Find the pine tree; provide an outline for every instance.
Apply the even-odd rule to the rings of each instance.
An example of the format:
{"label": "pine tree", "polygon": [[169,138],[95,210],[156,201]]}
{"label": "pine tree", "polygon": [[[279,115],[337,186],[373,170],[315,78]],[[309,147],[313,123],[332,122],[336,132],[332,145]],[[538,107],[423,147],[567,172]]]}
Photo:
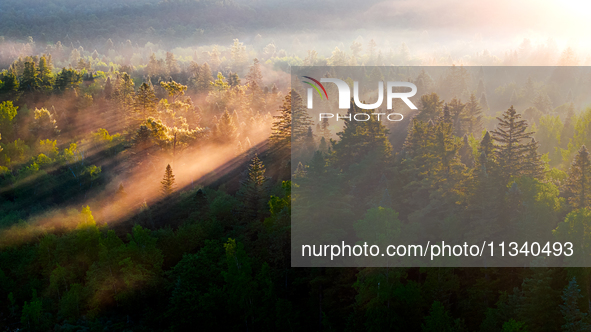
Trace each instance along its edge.
{"label": "pine tree", "polygon": [[478,162],[477,167],[485,174],[489,174],[493,169],[496,165],[496,148],[490,134],[487,130],[478,147],[478,156],[477,160]]}
{"label": "pine tree", "polygon": [[117,78],[113,95],[114,99],[118,104],[124,111],[124,114],[128,114],[128,113],[133,107],[135,92],[133,80],[128,73],[124,72]]}
{"label": "pine tree", "polygon": [[477,85],[476,95],[483,95],[481,94],[485,93],[485,88],[484,83],[482,79],[479,79],[478,86]]}
{"label": "pine tree", "polygon": [[175,177],[173,174],[170,164],[168,164],[166,168],[164,177],[162,181],[161,182],[162,186],[161,191],[164,196],[168,196],[168,195],[172,194],[175,186]]}
{"label": "pine tree", "polygon": [[157,99],[154,91],[150,85],[144,82],[139,88],[135,95],[134,106],[134,111],[139,118],[140,116],[140,120],[146,119],[146,118],[155,114],[156,108]]}
{"label": "pine tree", "polygon": [[323,137],[327,140],[331,138],[331,131],[330,131],[328,118],[323,118],[320,124],[321,134],[322,132],[322,137]]}
{"label": "pine tree", "polygon": [[[531,331],[555,331],[559,330],[561,324],[559,319],[560,315],[559,305],[560,301],[560,293],[553,286],[553,281],[557,276],[559,270],[542,267],[535,267],[531,277],[524,280],[522,284],[522,294],[520,303],[517,309],[519,320],[525,322]],[[544,311],[544,315],[539,314]]]}
{"label": "pine tree", "polygon": [[53,83],[53,76],[51,72],[51,65],[49,64],[47,59],[45,55],[44,55],[40,57],[39,62],[38,70],[39,74],[38,74],[40,86],[44,91],[48,91],[52,89]]}
{"label": "pine tree", "polygon": [[569,108],[567,112],[566,118],[564,123],[562,132],[560,134],[560,147],[564,149],[568,147],[569,138],[572,138],[574,134],[575,120],[575,114],[574,109]]}
{"label": "pine tree", "polygon": [[460,145],[455,139],[453,135],[451,123],[441,122],[436,125],[433,137],[433,144],[432,155],[436,160],[433,164],[440,167],[443,171],[444,176],[449,176],[452,166],[457,163],[458,152]]}
{"label": "pine tree", "polygon": [[229,77],[228,78],[228,83],[230,86],[231,87],[236,87],[240,85],[241,83],[241,81],[237,73],[230,73]]}
{"label": "pine tree", "polygon": [[295,91],[295,90],[291,90],[289,94],[285,98],[283,104],[279,110],[280,114],[276,116],[274,116],[275,120],[272,128],[273,132],[270,138],[276,148],[291,148],[291,142],[302,139],[306,136],[308,129],[312,122],[307,112],[303,107],[301,96]]}
{"label": "pine tree", "polygon": [[311,127],[308,127],[308,131],[305,138],[304,139],[303,145],[304,149],[304,158],[307,159],[311,158],[316,150],[316,144],[313,132]]}
{"label": "pine tree", "polygon": [[246,79],[246,83],[251,91],[252,92],[259,92],[263,84],[263,80],[259,62],[259,61],[256,57],[251,65],[248,73],[245,78]]}
{"label": "pine tree", "polygon": [[581,293],[575,277],[573,277],[565,288],[562,296],[563,304],[559,306],[565,323],[562,327],[562,331],[569,332],[574,332],[591,331],[591,326],[587,320],[587,313],[583,312],[579,309],[579,303],[583,296]]}
{"label": "pine tree", "polygon": [[73,66],[79,62],[81,56],[79,50],[75,48],[71,51],[70,58],[70,64]]}
{"label": "pine tree", "polygon": [[479,135],[482,131],[482,108],[475,95],[472,93],[470,96],[469,100],[466,104],[465,112],[465,116],[463,120],[463,126],[466,133],[469,134]]}
{"label": "pine tree", "polygon": [[468,117],[466,113],[466,104],[462,103],[458,98],[453,98],[447,106],[449,107],[449,115],[451,119],[453,125],[453,129],[454,135],[458,137],[462,137],[467,132],[466,128]]}
{"label": "pine tree", "polygon": [[553,108],[552,102],[547,94],[543,93],[541,93],[534,99],[533,104],[538,110],[546,114],[552,112]]}
{"label": "pine tree", "polygon": [[187,86],[176,82],[171,79],[167,82],[161,81],[160,84],[166,91],[168,95],[170,98],[171,102],[175,102],[176,101],[181,97],[185,95],[185,91],[187,90]]}
{"label": "pine tree", "polygon": [[489,111],[489,106],[487,100],[486,94],[483,92],[481,95],[480,99],[479,101],[483,111],[485,113]]}
{"label": "pine tree", "polygon": [[38,89],[41,83],[36,69],[34,62],[25,62],[24,69],[19,86],[22,91],[33,91]]}
{"label": "pine tree", "polygon": [[[346,120],[344,128],[342,132],[337,133],[340,139],[337,143],[333,141],[333,148],[335,152],[336,163],[341,169],[346,169],[351,165],[359,162],[370,153],[377,153],[380,157],[374,161],[379,163],[384,162],[391,156],[392,147],[387,137],[389,133],[388,129],[384,126],[382,121],[370,116],[368,121],[358,122],[360,121],[350,121]],[[354,115],[363,113],[370,114],[371,110],[361,110],[351,101],[348,114],[353,118]]]}
{"label": "pine tree", "polygon": [[267,197],[266,193],[267,189],[266,185],[267,181],[265,174],[266,170],[261,160],[259,159],[256,153],[248,168],[246,178],[241,183],[241,187],[238,194],[243,203],[243,214],[246,219],[258,219],[259,214],[265,209],[265,206]]}
{"label": "pine tree", "polygon": [[116,192],[115,196],[121,199],[127,196],[127,194],[124,188],[123,183],[120,183],[120,184],[117,191]]}
{"label": "pine tree", "polygon": [[12,93],[17,91],[19,87],[19,84],[16,73],[14,69],[10,69],[2,76],[2,81],[4,84],[0,86],[0,91],[6,93]]}
{"label": "pine tree", "polygon": [[574,209],[576,209],[588,207],[591,201],[591,159],[587,148],[583,145],[579,150],[570,167],[567,182],[565,186],[565,190],[567,194],[569,202]]}
{"label": "pine tree", "polygon": [[208,64],[204,63],[200,69],[198,78],[197,83],[197,88],[199,92],[205,92],[211,90],[211,82],[213,82],[213,78],[211,70]]}
{"label": "pine tree", "polygon": [[328,149],[329,147],[326,139],[324,138],[326,137],[321,137],[321,139],[319,143],[318,150],[324,153],[328,153]]}
{"label": "pine tree", "polygon": [[416,117],[417,120],[428,121],[431,119],[436,119],[443,115],[443,111],[442,107],[444,102],[439,97],[438,93],[432,93],[425,95],[421,96],[421,106],[419,112]]}
{"label": "pine tree", "polygon": [[527,132],[527,121],[521,119],[521,115],[511,106],[508,110],[503,113],[502,118],[497,118],[499,122],[497,129],[491,132],[494,140],[497,142],[497,150],[496,157],[504,177],[508,179],[513,176],[518,176],[523,175],[536,166],[531,164],[534,158],[531,154],[536,146],[531,141],[534,132]]}
{"label": "pine tree", "polygon": [[216,140],[221,143],[226,142],[233,142],[237,137],[237,128],[232,117],[226,109],[216,124],[215,132],[215,136],[214,134]]}
{"label": "pine tree", "polygon": [[54,85],[54,90],[61,92],[70,91],[78,89],[78,85],[81,81],[82,77],[75,69],[70,69],[64,68],[61,72],[57,74]]}
{"label": "pine tree", "polygon": [[10,137],[14,130],[14,125],[13,120],[17,114],[18,106],[14,106],[12,101],[4,101],[0,103],[0,133],[4,134],[5,141]]}
{"label": "pine tree", "polygon": [[174,54],[170,52],[166,52],[166,59],[165,59],[167,70],[170,76],[171,75],[177,75],[180,70],[179,66],[176,59],[175,58]]}
{"label": "pine tree", "polygon": [[538,150],[539,143],[532,137],[529,144],[525,147],[527,148],[524,159],[522,162],[523,167],[522,174],[534,178],[541,178],[544,172],[544,165],[542,161],[541,162],[541,157],[537,150]]}
{"label": "pine tree", "polygon": [[239,41],[239,39],[234,39],[233,44],[231,48],[232,66],[235,71],[241,70],[246,63],[247,61],[246,47],[244,46],[242,42]]}
{"label": "pine tree", "polygon": [[428,123],[414,118],[411,123],[409,131],[403,147],[408,157],[412,158],[419,157],[423,156],[427,154],[427,149],[430,144],[433,135],[432,128],[434,128],[434,124],[430,119]]}
{"label": "pine tree", "polygon": [[149,76],[152,77],[156,77],[161,74],[160,69],[159,71],[159,66],[158,62],[154,53],[152,53],[149,58],[148,63],[146,67],[146,71]]}
{"label": "pine tree", "polygon": [[471,169],[474,165],[474,160],[471,146],[470,146],[467,134],[466,133],[463,137],[463,143],[459,151],[460,159],[464,165]]}
{"label": "pine tree", "polygon": [[111,78],[109,77],[107,77],[103,91],[104,97],[107,99],[111,99],[113,91],[113,87],[111,82]]}

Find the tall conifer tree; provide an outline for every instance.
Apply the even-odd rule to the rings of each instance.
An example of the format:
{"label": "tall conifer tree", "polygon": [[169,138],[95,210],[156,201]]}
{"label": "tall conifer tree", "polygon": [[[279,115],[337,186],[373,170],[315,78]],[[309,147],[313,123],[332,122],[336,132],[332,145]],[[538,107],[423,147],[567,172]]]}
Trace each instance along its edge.
{"label": "tall conifer tree", "polygon": [[172,171],[172,167],[168,164],[165,171],[165,174],[162,181],[161,182],[162,186],[161,191],[164,196],[168,196],[168,195],[172,194],[175,186],[175,176],[174,176]]}
{"label": "tall conifer tree", "polygon": [[569,170],[569,174],[565,188],[568,196],[568,200],[572,207],[576,209],[588,207],[591,200],[591,159],[587,148],[583,145],[579,150]]}

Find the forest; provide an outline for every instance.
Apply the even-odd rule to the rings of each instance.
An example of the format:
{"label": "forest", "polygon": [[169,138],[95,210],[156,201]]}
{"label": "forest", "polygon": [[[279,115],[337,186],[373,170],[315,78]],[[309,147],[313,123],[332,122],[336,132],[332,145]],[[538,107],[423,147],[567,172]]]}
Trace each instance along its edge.
{"label": "forest", "polygon": [[[560,267],[542,259],[520,267],[292,267],[292,218],[314,215],[336,234],[387,242],[411,233],[457,240],[518,234],[518,240],[575,241],[583,259],[589,255],[591,220],[591,141],[590,75],[580,65],[589,65],[591,58],[569,46],[559,47],[552,38],[540,42],[526,39],[499,52],[454,50],[420,53],[401,40],[392,43],[369,36],[313,47],[306,39],[290,38],[286,42],[264,34],[279,23],[264,20],[244,37],[233,30],[208,32],[203,26],[224,26],[198,18],[199,25],[161,26],[146,19],[166,9],[180,14],[188,8],[212,19],[208,6],[225,6],[238,27],[258,12],[275,17],[258,2],[128,1],[126,5],[104,0],[101,8],[77,6],[68,0],[53,0],[35,9],[26,2],[7,1],[0,4],[0,199],[0,329],[4,331],[188,331],[193,330],[440,331],[590,331],[591,270],[578,261]],[[363,66],[363,80],[394,78],[415,83],[423,93],[412,98],[419,110],[404,113],[405,122],[391,123],[376,121],[343,124],[319,120],[303,106],[304,86],[292,83],[291,70],[296,66],[318,67],[320,77],[334,77],[336,66]],[[486,66],[527,65],[565,66],[567,70],[540,70],[541,74],[488,75]],[[31,21],[42,22],[47,13],[47,30],[24,25]],[[84,15],[91,15],[86,29],[76,29]],[[338,229],[331,226],[345,219],[352,222]],[[335,202],[329,210],[319,208],[324,202]],[[352,104],[349,114],[365,112]],[[460,225],[468,229],[460,234],[452,231]],[[434,65],[445,66],[432,73],[427,67]],[[124,27],[139,21],[136,30]],[[140,14],[128,8],[141,5]]]}

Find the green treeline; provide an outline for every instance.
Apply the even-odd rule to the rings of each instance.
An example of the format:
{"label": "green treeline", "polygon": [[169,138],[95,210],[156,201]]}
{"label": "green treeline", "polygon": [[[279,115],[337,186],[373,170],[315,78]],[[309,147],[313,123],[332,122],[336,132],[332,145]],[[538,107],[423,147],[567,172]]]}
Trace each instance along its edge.
{"label": "green treeline", "polygon": [[[310,191],[317,201],[302,196],[307,212],[317,212],[323,201],[336,202],[327,213],[335,218],[354,216],[357,237],[375,236],[382,219],[394,220],[389,235],[429,232],[448,236],[446,224],[470,225],[469,237],[479,238],[506,233],[509,226],[548,241],[576,238],[588,244],[591,162],[588,150],[591,110],[578,111],[570,101],[557,109],[541,103],[528,112],[516,105],[496,113],[489,108],[505,95],[463,88],[455,99],[452,92],[424,94],[399,146],[392,146],[392,130],[379,121],[349,122],[338,131],[328,123],[315,123],[301,105],[301,94],[264,80],[263,72],[274,65],[244,60],[238,43],[232,71],[196,60],[183,67],[171,52],[161,59],[151,54],[145,68],[117,65],[99,70],[94,67],[101,58],[91,60],[75,54],[71,59],[55,59],[53,54],[20,58],[0,75],[0,324],[3,328],[33,331],[122,330],[280,330],[530,331],[583,331],[589,329],[588,302],[591,295],[591,275],[587,268],[290,268],[290,221],[293,184]],[[216,162],[218,149],[229,159],[210,175],[218,182],[193,183],[190,172]],[[355,201],[342,197],[352,189],[373,194]],[[290,152],[298,164],[291,183]],[[53,68],[54,61],[75,63],[62,69]],[[514,94],[525,96],[526,85]],[[426,75],[414,82],[428,84]],[[533,96],[546,94],[538,87]],[[364,112],[352,106],[349,113]]]}

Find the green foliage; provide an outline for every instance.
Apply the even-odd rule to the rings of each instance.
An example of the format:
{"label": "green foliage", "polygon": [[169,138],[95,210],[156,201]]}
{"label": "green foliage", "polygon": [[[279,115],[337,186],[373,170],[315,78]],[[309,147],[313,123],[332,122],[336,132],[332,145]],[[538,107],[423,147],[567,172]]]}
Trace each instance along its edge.
{"label": "green foliage", "polygon": [[579,303],[583,297],[580,293],[579,287],[575,278],[573,277],[565,288],[562,297],[563,303],[560,308],[565,324],[561,327],[563,331],[587,331],[591,330],[591,326],[587,318],[587,313],[579,311]]}
{"label": "green foliage", "polygon": [[218,241],[207,241],[204,247],[194,254],[185,254],[180,261],[168,274],[174,285],[170,298],[170,307],[167,315],[171,316],[175,330],[183,330],[190,329],[198,324],[205,328],[219,328],[219,323],[225,326],[224,322],[216,322],[210,317],[218,317],[227,303],[223,291],[223,279],[219,277],[224,269],[224,247]]}
{"label": "green foliage", "polygon": [[[520,320],[526,324],[527,328],[536,331],[555,331],[559,330],[561,324],[559,319],[560,315],[559,306],[560,297],[559,292],[552,284],[556,281],[557,270],[553,270],[542,267],[532,268],[532,276],[524,280],[522,286],[522,293],[519,305],[517,309],[517,313]],[[538,315],[541,312],[545,312],[543,316]]]}
{"label": "green foliage", "polygon": [[259,159],[256,153],[248,168],[245,179],[241,183],[241,187],[238,196],[241,200],[243,205],[242,210],[245,219],[250,220],[258,220],[266,206],[268,195],[267,179],[265,176],[265,168],[261,160]]}
{"label": "green foliage", "polygon": [[428,316],[425,317],[425,322],[422,326],[422,331],[426,332],[445,331],[464,331],[462,320],[458,319],[454,320],[450,315],[448,311],[446,311],[442,303],[438,301],[434,301],[432,305]]}
{"label": "green foliage", "polygon": [[59,132],[56,122],[53,115],[45,108],[38,109],[36,108],[34,112],[34,121],[31,130],[35,136],[39,137],[44,138],[50,137]]}
{"label": "green foliage", "polygon": [[401,234],[402,225],[398,217],[398,213],[390,208],[385,208],[380,206],[380,207],[370,209],[365,213],[364,218],[356,222],[354,226],[358,237],[362,242],[364,242],[381,245],[387,245],[397,240]]}
{"label": "green foliage", "polygon": [[186,89],[187,91],[187,86],[185,85],[180,84],[174,81],[169,81],[171,82],[160,82],[160,85],[165,89],[172,101],[174,101],[185,94]]}
{"label": "green foliage", "polygon": [[152,87],[146,83],[142,83],[137,92],[136,93],[134,105],[134,111],[136,115],[140,120],[140,121],[155,115],[157,99]]}
{"label": "green foliage", "polygon": [[[12,101],[3,101],[0,105],[0,133],[4,135],[5,140],[12,136],[13,128],[12,124],[13,120],[17,114],[18,106],[14,106]],[[2,138],[0,135],[0,139]]]}
{"label": "green foliage", "polygon": [[527,132],[527,120],[521,120],[521,117],[512,106],[508,110],[503,113],[502,118],[497,118],[499,122],[497,129],[491,132],[494,139],[498,144],[497,149],[497,160],[502,170],[503,177],[507,179],[513,176],[528,175],[536,177],[539,176],[541,164],[537,150],[537,142],[532,139],[533,132]]}
{"label": "green foliage", "polygon": [[540,144],[540,154],[550,153],[550,159],[554,165],[558,164],[562,159],[559,148],[561,144],[561,137],[564,127],[559,116],[544,115],[540,118],[537,132],[535,135]]}
{"label": "green foliage", "polygon": [[82,76],[79,72],[74,69],[69,68],[69,69],[65,68],[57,74],[54,85],[54,90],[61,92],[69,92],[74,91],[78,89],[78,85],[82,82]]}
{"label": "green foliage", "polygon": [[583,144],[578,152],[568,172],[568,178],[565,184],[565,189],[569,202],[574,209],[588,207],[591,201],[591,159],[588,151]]}
{"label": "green foliage", "polygon": [[524,322],[516,321],[512,319],[503,324],[502,328],[502,332],[527,332],[527,330],[526,326]]}

